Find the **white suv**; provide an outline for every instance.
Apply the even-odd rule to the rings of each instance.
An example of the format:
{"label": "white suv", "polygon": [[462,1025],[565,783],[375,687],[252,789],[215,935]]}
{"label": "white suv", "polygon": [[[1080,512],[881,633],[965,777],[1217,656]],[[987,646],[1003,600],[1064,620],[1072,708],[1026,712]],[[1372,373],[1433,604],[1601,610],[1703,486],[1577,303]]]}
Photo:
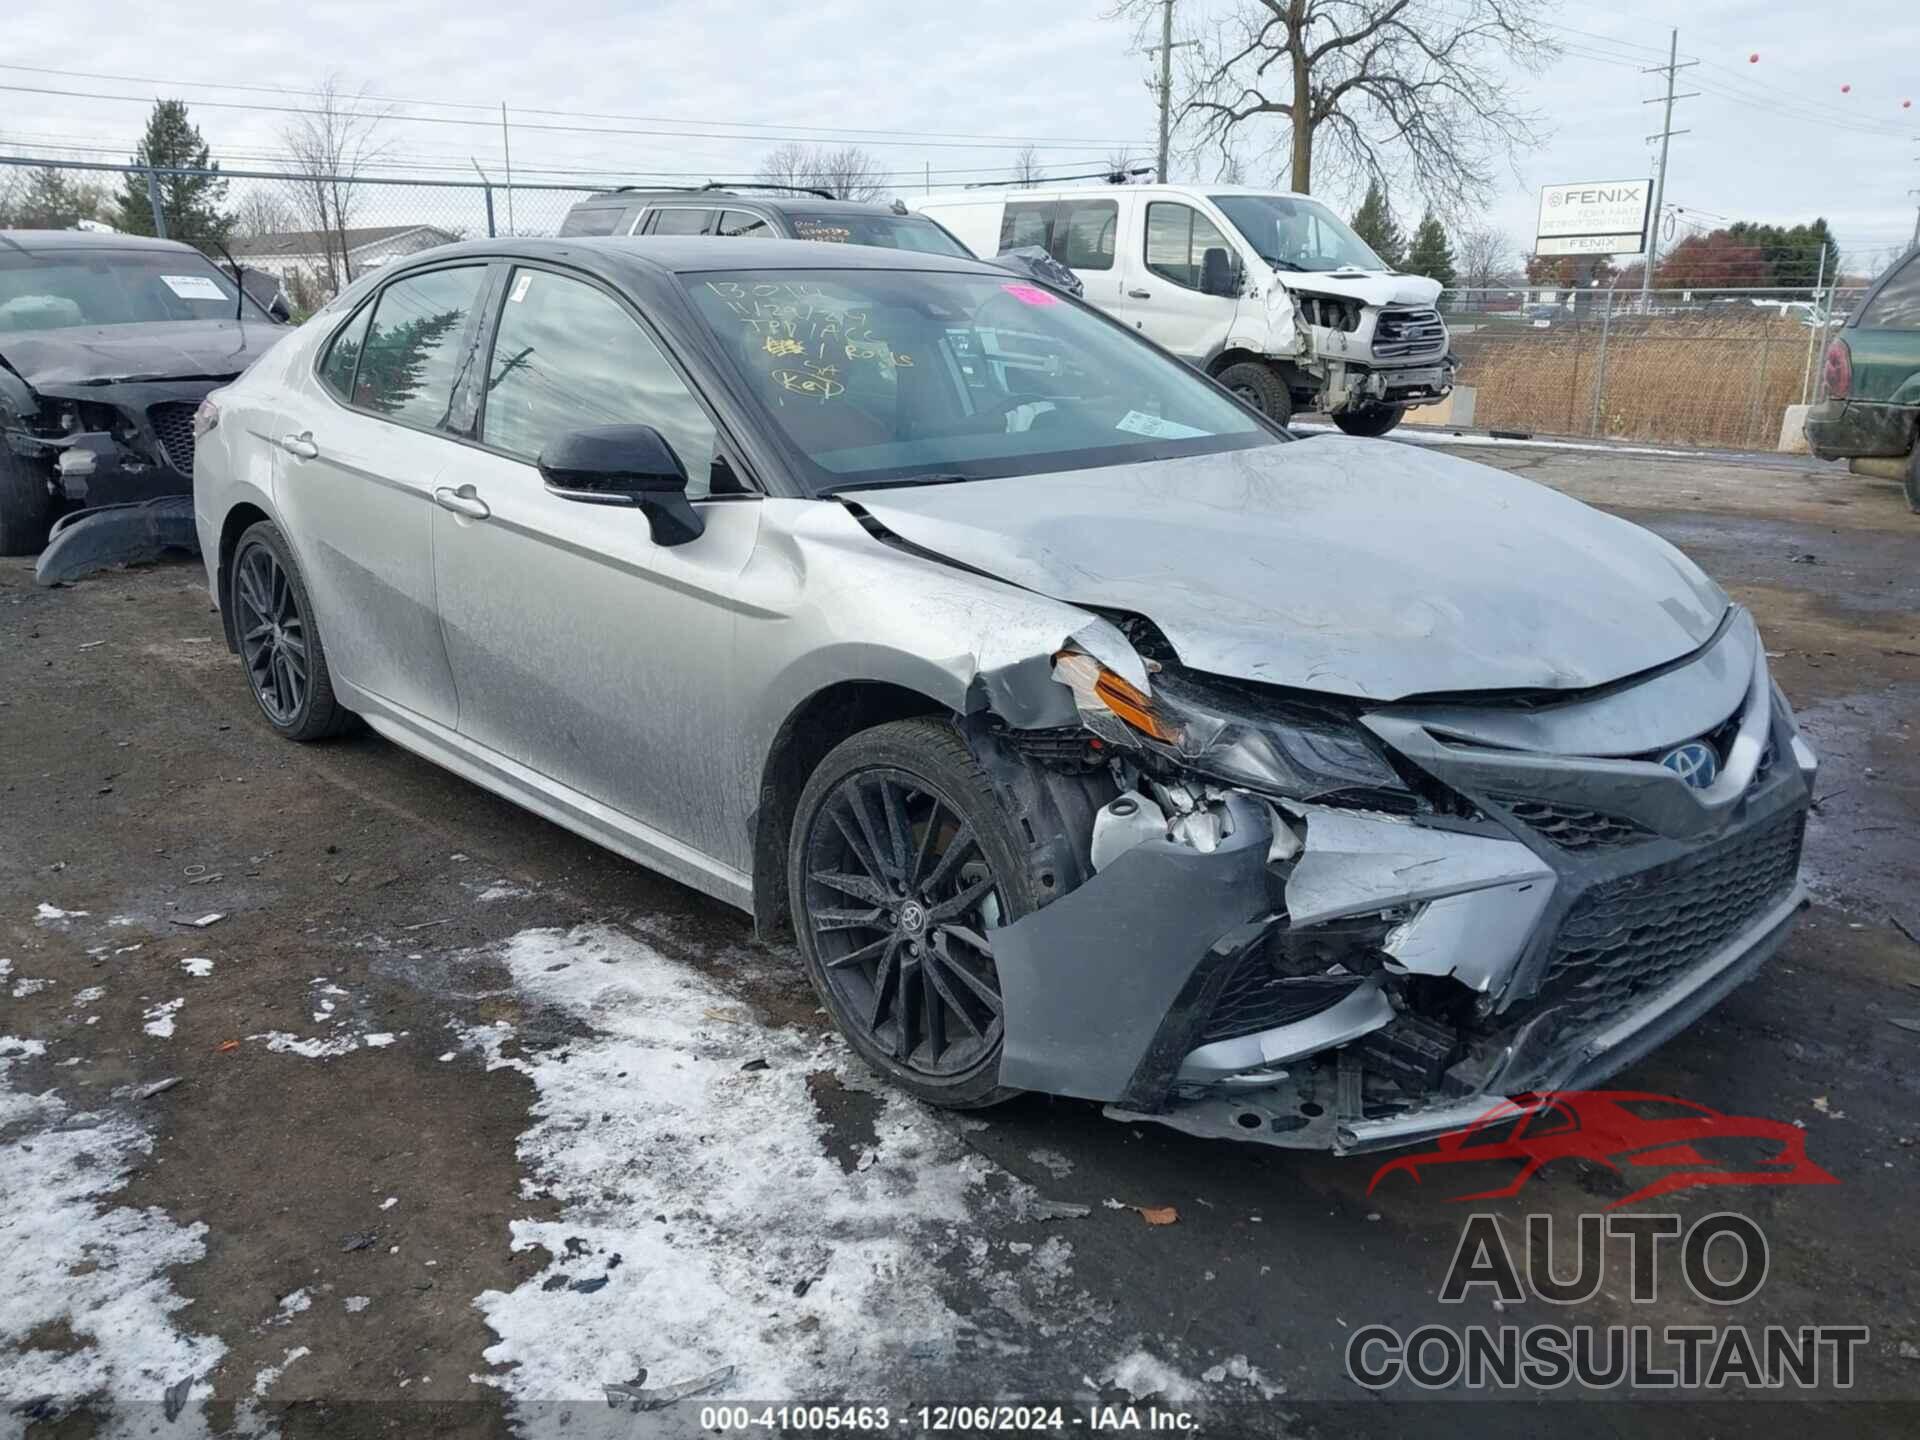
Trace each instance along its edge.
{"label": "white suv", "polygon": [[1397,424],[1408,406],[1443,399],[1454,383],[1448,331],[1435,306],[1442,287],[1432,279],[1393,273],[1332,210],[1308,196],[1236,186],[1114,185],[954,192],[908,200],[909,207],[934,218],[981,256],[1023,246],[1041,246],[1082,278],[1086,298],[1197,366],[1283,424],[1297,408],[1324,411],[1347,433],[1379,436]]}

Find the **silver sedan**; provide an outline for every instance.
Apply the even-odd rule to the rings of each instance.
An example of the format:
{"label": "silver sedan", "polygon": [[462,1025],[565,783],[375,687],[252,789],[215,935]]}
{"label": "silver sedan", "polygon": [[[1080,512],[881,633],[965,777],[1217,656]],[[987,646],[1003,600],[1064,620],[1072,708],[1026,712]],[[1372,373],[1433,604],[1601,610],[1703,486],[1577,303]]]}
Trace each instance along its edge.
{"label": "silver sedan", "polygon": [[1799,857],[1814,765],[1748,615],[1665,541],[1522,479],[1425,449],[1335,436],[1295,439],[1126,328],[1061,293],[966,260],[786,241],[517,241],[447,246],[361,280],[200,412],[195,504],[211,588],[266,722],[293,740],[319,740],[359,717],[381,735],[620,853],[752,913],[762,935],[792,934],[824,1005],[871,1066],[929,1103],[980,1107],[1026,1089],[1082,1097],[1201,1134],[1350,1151],[1424,1140],[1513,1096],[1597,1083],[1688,1023],[1768,958],[1803,902]]}

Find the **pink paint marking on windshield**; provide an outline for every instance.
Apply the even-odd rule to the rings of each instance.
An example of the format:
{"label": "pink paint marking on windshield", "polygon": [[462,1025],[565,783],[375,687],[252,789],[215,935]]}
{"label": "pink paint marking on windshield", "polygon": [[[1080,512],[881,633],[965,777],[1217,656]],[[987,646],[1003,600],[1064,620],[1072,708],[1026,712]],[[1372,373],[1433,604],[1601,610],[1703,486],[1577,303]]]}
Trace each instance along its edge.
{"label": "pink paint marking on windshield", "polygon": [[1005,292],[1025,304],[1033,306],[1050,306],[1060,303],[1058,297],[1040,288],[1022,284],[1006,284],[999,287]]}

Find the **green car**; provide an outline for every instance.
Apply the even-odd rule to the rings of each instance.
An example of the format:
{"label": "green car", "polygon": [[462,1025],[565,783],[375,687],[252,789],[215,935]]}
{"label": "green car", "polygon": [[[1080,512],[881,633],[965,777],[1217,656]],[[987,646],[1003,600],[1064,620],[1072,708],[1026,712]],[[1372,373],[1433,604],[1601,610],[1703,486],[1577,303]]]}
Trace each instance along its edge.
{"label": "green car", "polygon": [[1911,509],[1920,514],[1920,448],[1916,448],[1916,424],[1920,417],[1920,249],[1913,250],[1879,279],[1826,353],[1824,371],[1826,400],[1811,409],[1805,429],[1811,451],[1822,459],[1847,459],[1853,472],[1901,480]]}

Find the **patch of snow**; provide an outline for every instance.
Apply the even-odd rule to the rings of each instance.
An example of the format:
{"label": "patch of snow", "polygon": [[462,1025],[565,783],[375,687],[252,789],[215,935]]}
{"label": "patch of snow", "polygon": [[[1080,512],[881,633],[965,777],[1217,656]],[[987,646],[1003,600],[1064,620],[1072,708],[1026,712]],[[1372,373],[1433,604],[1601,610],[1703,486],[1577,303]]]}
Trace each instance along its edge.
{"label": "patch of snow", "polygon": [[11,993],[13,999],[24,999],[50,988],[54,982],[49,978],[22,978],[13,987]]}
{"label": "patch of snow", "polygon": [[1028,1159],[1058,1179],[1064,1178],[1071,1174],[1074,1168],[1073,1162],[1065,1156],[1056,1151],[1048,1149],[1036,1149],[1028,1153]]}
{"label": "patch of snow", "polygon": [[[13,1063],[45,1054],[43,1042],[0,1037],[0,1127],[30,1119],[35,1125],[0,1146],[0,1350],[7,1354],[0,1393],[77,1404],[91,1398],[152,1407],[165,1388],[192,1379],[176,1434],[187,1437],[207,1434],[203,1408],[212,1395],[211,1377],[226,1351],[219,1339],[190,1332],[175,1322],[189,1302],[172,1290],[168,1270],[203,1259],[206,1225],[180,1226],[160,1209],[115,1206],[109,1198],[127,1184],[131,1169],[153,1149],[150,1133],[126,1116],[106,1111],[84,1129],[62,1130],[68,1107],[56,1095],[18,1096],[6,1081]],[[42,1326],[66,1324],[80,1343],[71,1351],[19,1348],[20,1339]],[[132,1431],[109,1423],[101,1432],[115,1437]]]}
{"label": "patch of snow", "polygon": [[211,958],[197,957],[184,958],[180,963],[180,968],[192,978],[208,978],[214,969],[214,962]]}
{"label": "patch of snow", "polygon": [[273,1324],[282,1325],[290,1322],[294,1316],[305,1312],[311,1308],[312,1302],[309,1292],[303,1288],[292,1292],[281,1299]]}
{"label": "patch of snow", "polygon": [[13,966],[13,962],[10,958],[0,957],[0,980],[4,979],[11,974]]}
{"label": "patch of snow", "polygon": [[490,885],[479,890],[475,898],[479,903],[490,903],[508,900],[528,898],[533,894],[532,890],[526,887],[515,885],[505,880],[497,880]]}
{"label": "patch of snow", "polygon": [[396,1037],[393,1033],[372,1033],[363,1036],[363,1044],[369,1048],[385,1048],[395,1043]]}
{"label": "patch of snow", "polygon": [[1285,1385],[1267,1379],[1258,1368],[1250,1364],[1244,1354],[1236,1354],[1224,1362],[1217,1364],[1202,1372],[1201,1379],[1209,1384],[1218,1385],[1231,1378],[1257,1389],[1264,1400],[1272,1400],[1287,1394]]}
{"label": "patch of snow", "polygon": [[344,1308],[349,1313],[359,1313],[365,1311],[371,1303],[370,1297],[362,1296],[351,1296],[344,1300]]}
{"label": "patch of snow", "polygon": [[103,998],[107,992],[104,986],[91,986],[75,992],[71,1002],[77,1006],[85,1006],[94,1003]]}
{"label": "patch of snow", "polygon": [[295,1054],[311,1059],[328,1059],[349,1053],[358,1047],[359,1041],[355,1035],[339,1035],[329,1038],[296,1036],[286,1032],[272,1031],[247,1036],[251,1040],[265,1040],[270,1052]]}
{"label": "patch of snow", "polygon": [[143,1017],[146,1022],[143,1027],[146,1034],[159,1038],[169,1038],[174,1034],[175,1024],[174,1017],[184,1004],[183,997],[159,1004],[146,1011]]}
{"label": "patch of snow", "polygon": [[1189,1404],[1200,1397],[1202,1391],[1198,1384],[1144,1349],[1135,1349],[1117,1360],[1100,1379],[1101,1385],[1124,1389],[1136,1402],[1150,1396],[1176,1407]]}
{"label": "patch of snow", "polygon": [[89,916],[90,912],[83,910],[66,910],[45,902],[38,902],[35,923],[44,924],[56,924],[70,920]]}
{"label": "patch of snow", "polygon": [[286,1350],[282,1361],[279,1365],[263,1368],[256,1373],[253,1390],[254,1397],[264,1397],[292,1364],[312,1353],[310,1347],[300,1346]]}
{"label": "patch of snow", "polygon": [[[474,1378],[507,1391],[516,1405],[557,1399],[587,1403],[572,1415],[583,1429],[603,1425],[605,1384],[626,1381],[643,1365],[662,1383],[735,1367],[713,1396],[860,1394],[880,1399],[915,1381],[916,1357],[947,1354],[998,1316],[958,1314],[944,1296],[941,1257],[999,1216],[1011,1221],[1034,1192],[965,1146],[951,1126],[895,1090],[876,1087],[845,1046],[811,1033],[755,1025],[734,994],[633,936],[603,926],[522,931],[498,951],[524,999],[558,1010],[593,1033],[558,1048],[504,1056],[515,1031],[503,1022],[460,1032],[491,1068],[515,1068],[534,1082],[533,1124],[518,1141],[524,1194],[558,1204],[558,1218],[512,1223],[514,1250],[544,1249],[553,1259],[514,1291],[485,1291],[474,1302],[499,1340],[484,1352],[495,1373]],[[808,1083],[820,1071],[876,1096],[871,1164],[850,1170],[830,1153]],[[1069,1250],[1063,1245],[1014,1268],[1015,1299],[1076,1312],[1062,1334],[1083,1332],[1094,1303],[1081,1296],[1055,1302],[1024,1277],[1057,1281]]]}
{"label": "patch of snow", "polygon": [[379,1207],[382,1212],[392,1209],[398,1202],[398,1197],[388,1197]]}

